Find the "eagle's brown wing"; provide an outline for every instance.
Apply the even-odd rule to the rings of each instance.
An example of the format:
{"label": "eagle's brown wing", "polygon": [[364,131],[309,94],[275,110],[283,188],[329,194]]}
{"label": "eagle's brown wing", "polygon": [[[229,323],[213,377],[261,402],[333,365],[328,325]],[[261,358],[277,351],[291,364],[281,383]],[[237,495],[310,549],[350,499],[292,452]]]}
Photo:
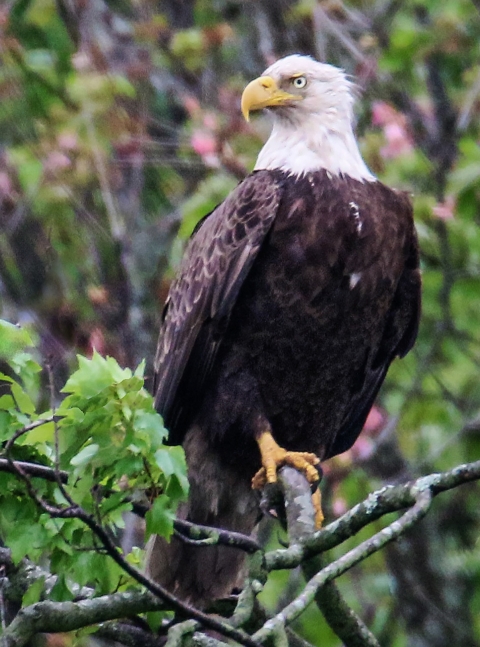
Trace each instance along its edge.
{"label": "eagle's brown wing", "polygon": [[241,287],[275,218],[282,193],[282,181],[271,171],[259,171],[251,174],[201,223],[190,240],[177,277],[171,287],[164,312],[155,361],[155,404],[170,432],[170,442],[180,443],[190,417],[201,397],[203,387],[212,367],[233,307]]}
{"label": "eagle's brown wing", "polygon": [[[385,325],[380,346],[364,377],[362,391],[356,396],[357,402],[350,409],[325,459],[348,450],[356,440],[363,426],[387,373],[389,366],[395,357],[404,357],[413,346],[417,336],[421,311],[421,281],[419,251],[417,238],[413,223],[413,215],[411,215],[411,230],[408,238],[408,251],[404,270],[399,280]],[[408,200],[407,207],[410,214],[412,209]]]}

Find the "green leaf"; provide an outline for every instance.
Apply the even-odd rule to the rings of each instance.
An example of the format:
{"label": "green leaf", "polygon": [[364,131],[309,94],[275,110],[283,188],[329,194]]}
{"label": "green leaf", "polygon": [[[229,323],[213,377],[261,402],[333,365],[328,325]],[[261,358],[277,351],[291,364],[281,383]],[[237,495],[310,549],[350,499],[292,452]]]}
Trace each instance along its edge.
{"label": "green leaf", "polygon": [[83,448],[78,454],[71,459],[70,463],[75,467],[79,467],[84,465],[90,462],[93,457],[97,454],[99,449],[99,444],[93,443]]}
{"label": "green leaf", "polygon": [[28,192],[38,185],[41,179],[43,172],[43,167],[40,160],[25,156],[24,160],[17,166],[17,170],[20,182],[24,191]]}
{"label": "green leaf", "polygon": [[24,348],[32,345],[32,341],[30,335],[27,330],[17,325],[12,324],[0,318],[0,357],[8,360],[14,357],[14,355],[24,349]]}
{"label": "green leaf", "polygon": [[141,410],[137,410],[135,413],[134,424],[137,431],[143,430],[148,431],[149,435],[155,439],[157,444],[159,443],[168,436],[168,431],[164,426],[162,418],[159,413]]}
{"label": "green leaf", "polygon": [[57,580],[50,593],[50,599],[53,601],[69,601],[73,600],[74,596],[68,587],[66,579],[64,574],[59,574]]}
{"label": "green leaf", "polygon": [[[15,515],[14,523],[10,529],[7,536],[7,544],[11,550],[12,559],[16,564],[27,555],[32,559],[38,558],[45,548],[49,538],[48,534],[44,527],[36,522],[37,510],[24,505],[23,508],[18,508],[13,511]],[[33,513],[36,516],[32,518],[29,513]],[[3,515],[4,509],[2,504],[2,513]]]}
{"label": "green leaf", "polygon": [[147,513],[145,517],[146,523],[146,534],[148,538],[152,534],[158,534],[168,539],[173,534],[173,521],[175,516],[170,507],[170,500],[164,493],[156,498],[151,508]]}
{"label": "green leaf", "polygon": [[28,444],[34,444],[32,445],[43,443],[53,442],[54,436],[55,427],[53,421],[47,422],[31,430],[25,437],[25,443]]}
{"label": "green leaf", "polygon": [[81,356],[77,356],[79,364],[78,370],[72,374],[63,388],[62,391],[66,393],[75,393],[84,397],[90,398],[98,394],[113,384],[117,384],[132,377],[132,373],[130,369],[122,369],[116,361],[110,357],[104,358],[95,351],[91,360]]}
{"label": "green leaf", "polygon": [[159,449],[155,454],[155,462],[167,478],[175,474],[185,494],[188,493],[189,486],[187,476],[186,478],[187,469],[184,450],[181,446],[172,446]]}
{"label": "green leaf", "polygon": [[142,360],[138,366],[134,373],[134,376],[143,380],[145,371],[146,361]]}
{"label": "green leaf", "polygon": [[72,407],[66,406],[68,398],[67,398],[56,411],[56,416],[63,416],[64,418],[63,422],[80,423],[84,420],[85,415],[83,411],[77,407]]}
{"label": "green leaf", "polygon": [[147,622],[152,632],[156,632],[160,629],[161,625],[167,614],[165,612],[157,611],[150,611],[145,614]]}
{"label": "green leaf", "polygon": [[45,577],[43,576],[38,579],[29,587],[25,593],[22,598],[22,607],[25,607],[34,604],[40,600],[43,592],[44,591]]}
{"label": "green leaf", "polygon": [[16,402],[17,408],[23,413],[32,415],[35,411],[35,406],[31,399],[20,386],[19,384],[15,382],[11,384],[11,390]]}
{"label": "green leaf", "polygon": [[12,396],[7,394],[5,395],[0,396],[0,410],[7,411],[9,411],[15,408],[15,402]]}
{"label": "green leaf", "polygon": [[184,240],[188,238],[197,224],[204,216],[215,208],[234,189],[236,182],[234,178],[226,173],[219,172],[214,175],[209,176],[200,183],[194,195],[187,200],[182,207],[183,217],[182,223],[178,235],[179,239]]}

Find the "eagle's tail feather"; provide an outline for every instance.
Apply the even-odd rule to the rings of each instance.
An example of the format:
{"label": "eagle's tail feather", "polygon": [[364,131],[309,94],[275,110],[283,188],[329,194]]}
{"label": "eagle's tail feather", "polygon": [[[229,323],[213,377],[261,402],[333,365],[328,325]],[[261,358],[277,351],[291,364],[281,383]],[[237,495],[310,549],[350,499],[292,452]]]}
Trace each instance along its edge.
{"label": "eagle's tail feather", "polygon": [[[208,445],[205,436],[198,427],[187,434],[184,443],[189,469],[190,493],[188,503],[180,507],[179,516],[195,523],[227,529],[249,535],[256,525],[259,513],[258,494],[252,490],[250,481],[233,467],[226,466]],[[148,541],[146,573],[181,599],[196,606],[205,607],[210,601],[228,596],[233,589],[242,587],[245,559],[243,551],[229,546],[193,546],[174,536],[169,543],[161,537],[155,536]]]}

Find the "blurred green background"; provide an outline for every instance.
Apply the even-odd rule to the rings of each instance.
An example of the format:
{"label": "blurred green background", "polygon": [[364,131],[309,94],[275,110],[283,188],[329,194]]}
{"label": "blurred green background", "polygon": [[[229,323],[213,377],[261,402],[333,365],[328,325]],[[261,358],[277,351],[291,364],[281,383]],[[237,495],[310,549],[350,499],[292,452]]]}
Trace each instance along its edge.
{"label": "blurred green background", "polygon": [[[243,86],[278,57],[299,51],[344,68],[358,83],[357,130],[366,162],[383,182],[412,192],[422,252],[424,304],[418,344],[406,359],[394,364],[365,430],[352,450],[326,464],[325,493],[329,518],[339,515],[377,487],[480,458],[480,4],[478,0],[411,1],[219,0],[3,0],[0,11],[0,317],[29,326],[38,336],[40,357],[52,365],[57,387],[64,385],[76,353],[113,355],[123,366],[135,367],[144,356],[150,372],[162,305],[186,238],[199,218],[214,207],[254,165],[255,158],[269,131],[268,116],[244,123],[238,104]],[[480,646],[479,486],[470,484],[437,499],[427,518],[400,541],[343,576],[338,582],[344,595],[386,647]],[[276,574],[263,595],[270,608],[294,595],[303,584],[300,573]],[[310,609],[296,626],[315,646],[339,646],[317,611]]]}

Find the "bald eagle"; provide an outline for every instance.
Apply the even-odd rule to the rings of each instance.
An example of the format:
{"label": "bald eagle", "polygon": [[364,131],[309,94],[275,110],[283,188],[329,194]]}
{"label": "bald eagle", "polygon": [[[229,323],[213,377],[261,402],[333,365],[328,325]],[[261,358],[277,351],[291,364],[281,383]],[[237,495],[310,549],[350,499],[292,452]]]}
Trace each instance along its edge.
{"label": "bald eagle", "polygon": [[[310,482],[318,481],[318,463],[350,448],[360,432],[393,358],[407,354],[416,339],[420,308],[419,255],[410,202],[406,194],[388,188],[376,179],[363,161],[353,131],[353,87],[343,71],[305,56],[291,55],[276,62],[244,89],[241,109],[248,120],[250,112],[266,108],[272,115],[274,129],[259,155],[254,169],[213,212],[202,220],[192,236],[166,302],[155,363],[155,402],[170,433],[170,442],[184,444],[191,490],[181,516],[197,523],[250,533],[259,519],[258,487],[276,479],[276,467],[288,463],[303,471]],[[201,605],[228,594],[240,583],[243,554],[230,547],[191,547],[174,538],[170,544],[155,536],[149,543],[147,571],[183,599]]]}

